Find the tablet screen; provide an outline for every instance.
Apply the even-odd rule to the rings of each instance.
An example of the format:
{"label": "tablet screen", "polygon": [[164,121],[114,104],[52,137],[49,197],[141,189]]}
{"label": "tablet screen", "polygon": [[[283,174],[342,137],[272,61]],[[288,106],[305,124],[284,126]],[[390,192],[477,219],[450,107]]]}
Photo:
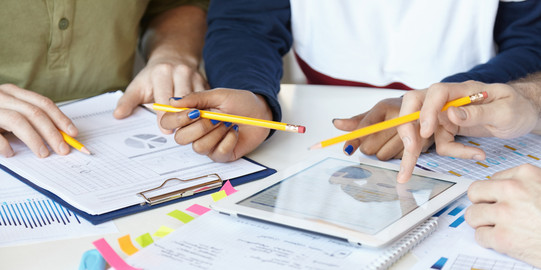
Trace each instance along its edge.
{"label": "tablet screen", "polygon": [[410,181],[404,184],[397,184],[396,179],[397,172],[387,169],[334,158],[327,158],[237,203],[244,206],[294,217],[313,220],[373,235],[454,185],[452,182],[421,176],[413,175]]}

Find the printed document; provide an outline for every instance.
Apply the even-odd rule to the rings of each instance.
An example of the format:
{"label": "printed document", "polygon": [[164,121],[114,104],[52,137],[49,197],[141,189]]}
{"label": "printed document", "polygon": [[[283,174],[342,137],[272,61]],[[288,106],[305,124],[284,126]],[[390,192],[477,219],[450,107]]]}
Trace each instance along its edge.
{"label": "printed document", "polygon": [[[137,108],[131,117],[117,121],[113,116],[113,111],[122,93],[118,91],[71,103],[60,107],[65,114],[70,117],[79,130],[79,135],[76,139],[85,145],[94,155],[84,155],[73,148],[68,156],[60,156],[55,154],[43,159],[36,157],[23,143],[13,136],[8,138],[16,155],[10,158],[0,157],[0,163],[16,173],[37,185],[55,194],[71,205],[91,215],[98,215],[144,202],[143,198],[136,193],[160,186],[166,179],[173,178],[188,179],[216,172],[224,180],[246,175],[266,168],[243,159],[228,163],[216,163],[207,157],[194,152],[191,145],[181,146],[174,141],[173,135],[165,135],[157,128],[156,115],[141,107]],[[185,182],[176,181],[175,186],[169,187],[176,190],[201,184],[204,180]]]}

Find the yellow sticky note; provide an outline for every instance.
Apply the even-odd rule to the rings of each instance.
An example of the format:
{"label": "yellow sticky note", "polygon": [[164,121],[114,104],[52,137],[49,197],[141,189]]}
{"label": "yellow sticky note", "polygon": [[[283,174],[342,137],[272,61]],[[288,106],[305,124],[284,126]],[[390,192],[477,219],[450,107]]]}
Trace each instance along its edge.
{"label": "yellow sticky note", "polygon": [[118,238],[118,242],[120,247],[123,252],[129,256],[137,252],[138,250],[133,244],[131,240],[130,235],[129,234],[122,237]]}
{"label": "yellow sticky note", "polygon": [[145,247],[153,243],[153,240],[150,234],[148,233],[144,233],[146,234],[141,235],[135,239],[140,245],[140,246],[144,248]]}
{"label": "yellow sticky note", "polygon": [[160,237],[164,237],[170,233],[174,231],[174,229],[162,225],[153,235],[153,236]]}
{"label": "yellow sticky note", "polygon": [[226,190],[221,190],[218,192],[214,192],[216,193],[211,194],[212,197],[215,202],[220,200],[226,197],[227,195],[225,191]]}
{"label": "yellow sticky note", "polygon": [[195,218],[188,214],[178,210],[171,211],[173,212],[168,213],[168,215],[173,217],[179,220],[184,223],[187,223],[193,220]]}

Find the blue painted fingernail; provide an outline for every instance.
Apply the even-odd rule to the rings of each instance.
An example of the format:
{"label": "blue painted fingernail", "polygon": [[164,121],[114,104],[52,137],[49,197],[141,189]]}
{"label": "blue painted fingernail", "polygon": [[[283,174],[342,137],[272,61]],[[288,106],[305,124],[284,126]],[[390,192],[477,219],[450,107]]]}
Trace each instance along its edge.
{"label": "blue painted fingernail", "polygon": [[171,97],[170,100],[172,99],[173,100],[179,100],[183,98],[181,97]]}
{"label": "blue painted fingernail", "polygon": [[215,125],[219,123],[220,123],[220,121],[211,119],[212,120],[210,120],[213,125]]}
{"label": "blue painted fingernail", "polygon": [[191,119],[195,119],[199,117],[200,115],[200,111],[198,110],[194,110],[190,112],[189,111],[188,117]]}
{"label": "blue painted fingernail", "polygon": [[348,145],[344,150],[348,155],[351,155],[353,151],[353,147],[352,145]]}
{"label": "blue painted fingernail", "polygon": [[239,125],[234,125],[233,128],[237,133],[239,128],[238,126]]}
{"label": "blue painted fingernail", "polygon": [[230,122],[224,122],[224,125],[228,128],[233,124]]}

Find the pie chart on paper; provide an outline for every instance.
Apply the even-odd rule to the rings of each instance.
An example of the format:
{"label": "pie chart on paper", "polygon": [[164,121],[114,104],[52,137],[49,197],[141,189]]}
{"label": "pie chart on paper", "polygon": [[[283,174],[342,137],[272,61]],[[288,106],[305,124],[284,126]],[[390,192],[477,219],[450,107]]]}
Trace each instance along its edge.
{"label": "pie chart on paper", "polygon": [[166,144],[168,140],[164,137],[158,135],[152,134],[138,134],[133,136],[129,137],[124,141],[126,145],[133,148],[144,149],[153,149],[158,148]]}

